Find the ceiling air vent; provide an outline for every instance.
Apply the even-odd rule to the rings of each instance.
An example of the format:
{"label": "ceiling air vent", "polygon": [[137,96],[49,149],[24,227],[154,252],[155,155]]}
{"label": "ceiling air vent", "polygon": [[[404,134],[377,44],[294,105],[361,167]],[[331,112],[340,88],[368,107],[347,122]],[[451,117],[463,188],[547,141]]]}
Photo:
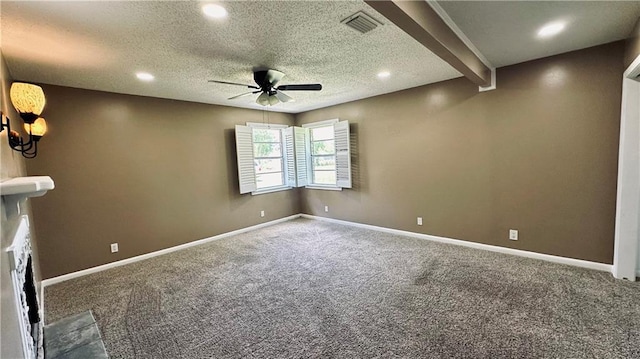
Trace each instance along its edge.
{"label": "ceiling air vent", "polygon": [[363,34],[368,32],[374,29],[378,26],[383,24],[381,22],[376,20],[362,11],[360,11],[352,15],[341,21],[341,23],[346,25],[354,29]]}

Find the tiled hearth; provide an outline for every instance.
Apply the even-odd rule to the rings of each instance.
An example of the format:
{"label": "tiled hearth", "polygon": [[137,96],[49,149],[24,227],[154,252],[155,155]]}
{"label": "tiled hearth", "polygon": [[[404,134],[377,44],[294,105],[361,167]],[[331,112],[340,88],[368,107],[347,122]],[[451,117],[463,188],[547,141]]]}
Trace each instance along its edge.
{"label": "tiled hearth", "polygon": [[49,325],[44,328],[44,337],[45,359],[67,359],[78,358],[107,359],[108,357],[98,328],[92,313],[88,311],[61,320]]}

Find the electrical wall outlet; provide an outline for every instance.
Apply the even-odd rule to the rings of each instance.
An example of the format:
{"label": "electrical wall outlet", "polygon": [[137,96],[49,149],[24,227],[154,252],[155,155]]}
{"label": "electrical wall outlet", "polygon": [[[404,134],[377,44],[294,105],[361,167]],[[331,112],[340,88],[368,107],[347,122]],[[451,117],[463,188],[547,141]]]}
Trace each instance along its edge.
{"label": "electrical wall outlet", "polygon": [[512,240],[518,240],[518,230],[510,229],[509,232],[509,239]]}
{"label": "electrical wall outlet", "polygon": [[421,217],[417,217],[417,225],[422,226],[423,224],[423,218]]}
{"label": "electrical wall outlet", "polygon": [[111,253],[115,253],[118,252],[118,243],[113,243],[110,245]]}
{"label": "electrical wall outlet", "polygon": [[329,212],[329,207],[328,206],[324,206],[324,210],[325,212]]}
{"label": "electrical wall outlet", "polygon": [[265,212],[266,211],[262,210],[260,212],[260,217],[264,217],[265,216]]}

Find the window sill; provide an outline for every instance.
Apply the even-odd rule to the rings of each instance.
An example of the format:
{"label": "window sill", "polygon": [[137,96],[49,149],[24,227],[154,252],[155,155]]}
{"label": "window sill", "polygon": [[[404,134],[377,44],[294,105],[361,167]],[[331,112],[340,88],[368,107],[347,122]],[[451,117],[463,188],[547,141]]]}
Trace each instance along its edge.
{"label": "window sill", "polygon": [[310,189],[324,190],[337,191],[342,191],[342,187],[331,186],[313,185],[308,185],[310,186],[305,186],[305,188]]}
{"label": "window sill", "polygon": [[274,187],[266,188],[251,192],[252,195],[257,195],[269,193],[282,191],[292,189],[292,187],[288,186],[280,186],[278,187]]}

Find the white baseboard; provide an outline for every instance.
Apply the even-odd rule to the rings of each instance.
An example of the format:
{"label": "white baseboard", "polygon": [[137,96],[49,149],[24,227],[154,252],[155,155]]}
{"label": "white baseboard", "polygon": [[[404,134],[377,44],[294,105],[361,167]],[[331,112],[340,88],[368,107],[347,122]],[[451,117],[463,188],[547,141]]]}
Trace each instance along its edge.
{"label": "white baseboard", "polygon": [[[299,218],[300,214],[294,215],[275,220],[228,232],[176,246],[156,251],[133,257],[102,265],[82,270],[43,280],[42,283],[42,288],[68,280],[128,264],[158,256],[199,245],[247,232],[279,223]],[[44,295],[42,298],[44,304]]]}
{"label": "white baseboard", "polygon": [[592,269],[602,271],[611,272],[612,265],[576,259],[544,254],[522,250],[491,245],[449,238],[430,235],[365,224],[335,219],[304,214],[300,214],[302,218],[314,219],[378,231],[438,242],[463,246],[478,249],[536,259],[557,263]]}
{"label": "white baseboard", "polygon": [[[612,265],[539,253],[516,249],[460,240],[383,227],[305,214],[294,215],[244,228],[195,241],[118,261],[67,274],[43,280],[41,293],[42,307],[44,309],[44,287],[59,283],[64,281],[147,259],[154,257],[225,238],[301,217],[309,219],[319,220],[351,226],[383,232],[416,238],[468,247],[541,260],[602,271],[611,272]],[[640,271],[636,274],[640,277]]]}

